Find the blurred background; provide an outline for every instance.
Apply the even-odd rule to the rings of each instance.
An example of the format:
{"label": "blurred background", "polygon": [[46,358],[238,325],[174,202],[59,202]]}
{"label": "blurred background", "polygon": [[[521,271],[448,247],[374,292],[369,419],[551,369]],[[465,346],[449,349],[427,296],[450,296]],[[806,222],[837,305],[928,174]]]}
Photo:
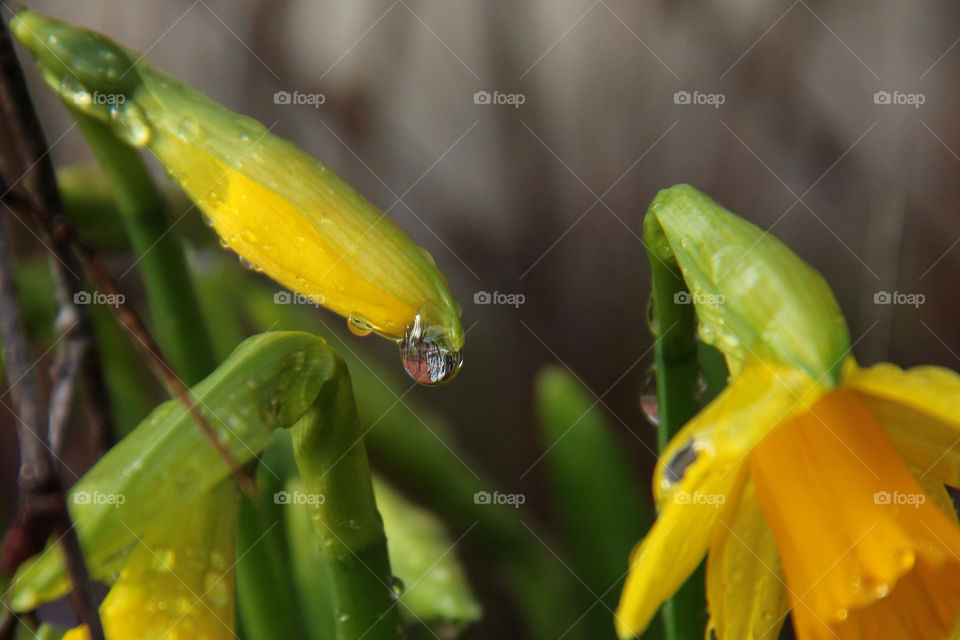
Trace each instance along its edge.
{"label": "blurred background", "polygon": [[[490,490],[526,495],[520,518],[540,523],[548,538],[556,525],[533,396],[533,379],[548,364],[570,370],[592,391],[595,409],[606,413],[640,483],[648,483],[656,437],[638,404],[653,357],[645,316],[650,274],[640,237],[645,209],[658,190],[681,181],[694,184],[731,210],[773,232],[828,278],[846,315],[859,360],[960,367],[960,298],[955,292],[960,261],[960,118],[960,4],[945,1],[829,3],[818,1],[627,2],[620,0],[435,1],[173,0],[167,2],[47,0],[28,3],[34,9],[104,32],[233,110],[251,116],[324,160],[431,252],[450,282],[469,332],[463,370],[453,384],[437,389],[413,388],[402,374],[394,345],[380,339],[348,336],[343,320],[324,310],[312,312],[317,328],[344,337],[335,347],[360,351],[399,377],[405,404],[428,406],[448,422],[470,473],[489,478]],[[84,140],[23,55],[57,166],[91,159]],[[489,614],[476,637],[521,637],[509,602],[470,551],[468,536],[464,551]],[[1,428],[4,522],[13,506],[16,447],[11,425]],[[897,304],[894,292],[922,295],[922,304]],[[135,294],[140,286],[133,270],[120,283]],[[113,256],[119,275],[132,261]]]}

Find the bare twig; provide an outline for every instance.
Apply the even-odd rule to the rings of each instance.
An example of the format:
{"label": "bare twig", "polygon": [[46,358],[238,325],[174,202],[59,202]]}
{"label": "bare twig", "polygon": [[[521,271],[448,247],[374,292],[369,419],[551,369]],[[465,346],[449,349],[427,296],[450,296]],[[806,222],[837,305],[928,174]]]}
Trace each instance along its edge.
{"label": "bare twig", "polygon": [[0,220],[0,331],[6,354],[4,361],[15,411],[20,452],[19,497],[17,519],[8,531],[3,543],[3,559],[6,570],[12,571],[29,556],[41,550],[52,533],[56,533],[63,549],[70,577],[73,583],[72,598],[75,612],[82,623],[86,624],[93,639],[104,640],[95,598],[76,534],[70,523],[59,466],[55,464],[41,429],[36,388],[21,327],[19,309],[6,230],[7,217]]}
{"label": "bare twig", "polygon": [[[119,303],[110,307],[121,324],[133,338],[132,342],[150,364],[170,394],[181,402],[229,467],[242,489],[255,501],[259,495],[255,484],[233,455],[218,438],[204,415],[190,397],[189,390],[164,357],[161,350],[140,318],[127,302],[118,285],[93,247],[79,236],[64,215],[46,142],[27,90],[25,81],[5,25],[0,34],[0,97],[17,146],[21,149],[25,166],[31,167],[22,180],[23,188],[5,189],[4,205],[22,218],[32,217],[39,225],[42,238],[64,268],[54,272],[58,282],[60,309],[73,304],[72,295],[68,300],[59,292],[80,291],[77,273],[84,272],[97,289],[115,298]],[[84,313],[74,307],[79,317]],[[78,259],[81,266],[73,268]]]}

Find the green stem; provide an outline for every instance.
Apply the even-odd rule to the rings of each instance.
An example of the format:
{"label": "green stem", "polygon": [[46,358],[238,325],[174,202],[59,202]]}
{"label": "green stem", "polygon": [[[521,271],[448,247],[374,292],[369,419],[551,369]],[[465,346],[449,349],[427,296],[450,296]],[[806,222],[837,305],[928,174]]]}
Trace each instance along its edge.
{"label": "green stem", "polygon": [[338,640],[396,640],[403,637],[396,600],[382,521],[376,506],[365,449],[346,365],[338,358],[335,366],[339,369],[292,431],[295,454],[305,488],[314,516],[314,524],[331,591]]}
{"label": "green stem", "polygon": [[198,382],[217,365],[194,291],[181,246],[171,232],[164,199],[137,150],[118,139],[109,127],[75,109],[71,110],[104,172],[113,191],[122,222],[130,239],[149,299],[153,332],[172,365],[188,386]]}
{"label": "green stem", "polygon": [[[216,367],[216,356],[186,263],[181,244],[169,230],[165,199],[158,189],[137,150],[118,139],[108,126],[74,109],[73,113],[102,168],[113,193],[116,207],[137,258],[148,296],[154,334],[174,368],[188,385],[196,383]],[[239,617],[251,640],[275,637],[305,637],[296,600],[291,598],[294,588],[285,560],[283,530],[267,521],[272,515],[275,523],[279,518],[277,513],[270,513],[270,505],[255,505],[245,499],[242,504],[238,526],[239,561],[237,569],[237,587],[241,610]]]}
{"label": "green stem", "polygon": [[[663,451],[672,438],[699,410],[698,390],[699,364],[696,334],[697,322],[694,308],[676,262],[655,217],[647,215],[644,236],[651,265],[653,316],[652,328],[655,339],[655,364],[659,422],[658,427],[659,450]],[[707,621],[704,576],[702,564],[665,605],[662,610],[667,640],[693,640],[702,638]]]}

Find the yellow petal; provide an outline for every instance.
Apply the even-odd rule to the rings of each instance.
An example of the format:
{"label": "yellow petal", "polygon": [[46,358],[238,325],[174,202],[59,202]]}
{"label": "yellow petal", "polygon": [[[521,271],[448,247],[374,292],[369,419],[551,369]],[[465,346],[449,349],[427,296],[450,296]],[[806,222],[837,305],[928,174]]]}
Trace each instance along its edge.
{"label": "yellow petal", "polygon": [[[234,617],[234,577],[237,498],[233,482],[227,480],[204,497],[172,514],[165,530],[139,541],[101,606],[100,613],[107,640],[194,640],[201,637],[210,640],[235,640]],[[87,640],[90,636],[85,626],[73,630],[65,636],[68,640]]]}
{"label": "yellow petal", "polygon": [[960,375],[948,369],[930,366],[917,367],[905,371],[891,364],[881,364],[861,370],[852,362],[848,362],[844,383],[858,392],[877,417],[901,454],[924,475],[931,474],[944,483],[953,486],[960,486]]}
{"label": "yellow petal", "polygon": [[953,500],[943,483],[938,480],[933,474],[923,474],[915,469],[911,469],[924,491],[931,499],[935,505],[955,524],[960,524]]}
{"label": "yellow petal", "polygon": [[759,504],[752,480],[748,481],[740,495],[725,508],[708,555],[707,572],[707,594],[710,616],[709,628],[718,640],[776,640],[790,608],[775,540]]}
{"label": "yellow petal", "polygon": [[771,434],[750,454],[750,467],[760,503],[778,545],[791,601],[797,637],[803,640],[855,640],[879,638],[886,640],[943,640],[953,628],[960,610],[960,528],[932,504],[864,402],[849,388],[824,394],[809,412],[800,414]]}
{"label": "yellow petal", "polygon": [[731,499],[742,484],[747,455],[752,447],[780,422],[811,401],[819,391],[806,375],[797,370],[773,368],[755,361],[749,361],[739,376],[709,405],[681,430],[664,452],[655,472],[655,491],[660,511],[657,521],[631,556],[630,569],[616,614],[615,624],[620,637],[629,638],[643,631],[661,604],[677,590],[699,564],[707,549],[720,516],[720,507]]}

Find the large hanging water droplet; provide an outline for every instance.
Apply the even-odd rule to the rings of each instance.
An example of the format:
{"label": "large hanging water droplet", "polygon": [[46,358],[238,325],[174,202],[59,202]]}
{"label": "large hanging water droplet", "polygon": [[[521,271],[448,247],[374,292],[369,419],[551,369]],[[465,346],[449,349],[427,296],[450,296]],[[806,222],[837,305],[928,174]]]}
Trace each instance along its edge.
{"label": "large hanging water droplet", "polygon": [[347,318],[348,329],[354,334],[358,336],[365,336],[370,334],[373,330],[373,325],[365,318],[361,315],[352,313]]}
{"label": "large hanging water droplet", "polygon": [[399,344],[403,366],[411,377],[420,384],[432,385],[450,381],[456,374],[462,365],[462,352],[449,347],[431,338],[418,313],[412,327],[408,328]]}
{"label": "large hanging water droplet", "polygon": [[657,394],[657,384],[655,371],[652,367],[645,378],[640,398],[640,407],[648,421],[654,426],[659,425],[659,408]]}

